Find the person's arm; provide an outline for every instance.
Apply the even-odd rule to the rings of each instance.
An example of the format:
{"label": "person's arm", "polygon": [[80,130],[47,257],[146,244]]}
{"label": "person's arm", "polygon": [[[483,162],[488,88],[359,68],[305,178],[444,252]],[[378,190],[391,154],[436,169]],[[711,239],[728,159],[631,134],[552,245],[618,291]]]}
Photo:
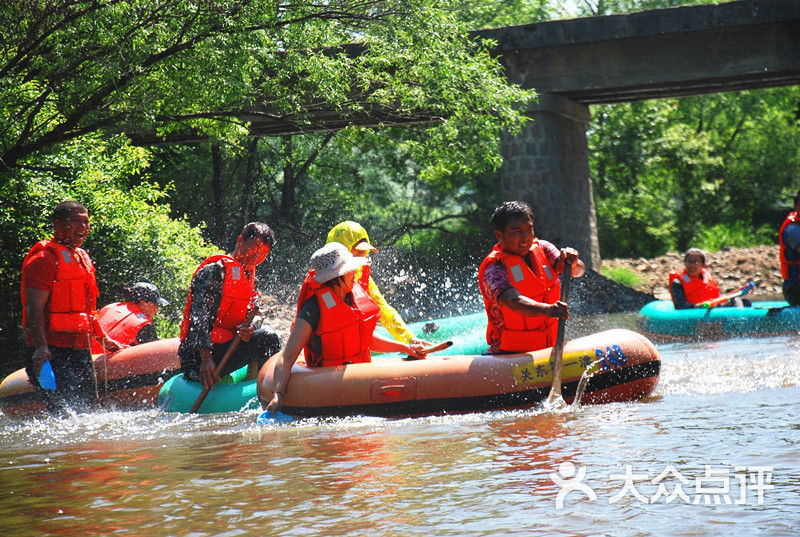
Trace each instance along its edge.
{"label": "person's arm", "polygon": [[421,353],[422,347],[404,343],[393,339],[387,339],[373,333],[371,345],[371,351],[380,353],[397,352],[407,354],[419,359],[424,359],[425,355]]}
{"label": "person's arm", "polygon": [[694,308],[693,304],[689,303],[686,297],[683,286],[679,278],[675,278],[670,284],[670,292],[675,310],[687,309]]}
{"label": "person's arm", "polygon": [[585,272],[585,265],[583,261],[578,258],[578,253],[575,249],[567,247],[560,250],[559,255],[554,265],[554,269],[558,274],[562,274],[564,270],[565,261],[569,261],[572,267],[571,274],[572,277],[581,277]]}
{"label": "person's arm", "polygon": [[44,316],[44,311],[50,294],[49,290],[31,287],[26,287],[25,291],[26,295],[26,312],[27,324],[25,328],[33,341],[35,349],[32,357],[33,367],[36,372],[37,376],[44,362],[51,358],[51,352],[47,343]]}
{"label": "person's arm", "polygon": [[800,255],[800,225],[796,224],[790,224],[784,229],[783,236],[784,240],[784,244],[788,246],[792,250]]}
{"label": "person's arm", "polygon": [[311,324],[305,320],[299,317],[295,319],[294,326],[290,334],[285,347],[269,359],[277,359],[273,375],[273,396],[268,405],[266,410],[274,413],[282,408],[283,396],[291,374],[291,370],[303,348],[308,344],[313,332]]}
{"label": "person's arm", "polygon": [[376,303],[379,307],[379,320],[381,324],[389,333],[395,339],[404,343],[410,343],[415,339],[415,335],[408,327],[396,309],[389,305],[370,275],[368,287],[368,294]]}
{"label": "person's arm", "polygon": [[550,304],[536,301],[519,293],[517,289],[513,287],[507,287],[498,297],[498,302],[502,305],[516,312],[526,316],[543,316],[565,320],[569,319],[569,308],[567,303],[560,301]]}
{"label": "person's arm", "polygon": [[141,327],[134,340],[134,344],[140,344],[148,342],[157,341],[158,337],[155,327],[153,323],[148,323]]}

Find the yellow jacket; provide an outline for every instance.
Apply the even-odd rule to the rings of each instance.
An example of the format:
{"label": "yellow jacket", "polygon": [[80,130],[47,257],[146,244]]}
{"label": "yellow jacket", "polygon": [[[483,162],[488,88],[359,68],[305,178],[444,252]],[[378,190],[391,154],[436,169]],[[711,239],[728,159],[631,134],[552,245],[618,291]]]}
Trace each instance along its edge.
{"label": "yellow jacket", "polygon": [[[408,327],[396,310],[388,304],[370,275],[368,293],[380,308],[379,321],[394,339],[408,344],[415,336]],[[334,242],[339,242],[350,250],[362,240],[369,244],[369,238],[367,232],[360,224],[350,221],[345,221],[338,224],[331,229],[327,237],[327,243]],[[362,270],[360,267],[357,272],[357,280],[361,277]],[[371,250],[377,252],[372,246]]]}

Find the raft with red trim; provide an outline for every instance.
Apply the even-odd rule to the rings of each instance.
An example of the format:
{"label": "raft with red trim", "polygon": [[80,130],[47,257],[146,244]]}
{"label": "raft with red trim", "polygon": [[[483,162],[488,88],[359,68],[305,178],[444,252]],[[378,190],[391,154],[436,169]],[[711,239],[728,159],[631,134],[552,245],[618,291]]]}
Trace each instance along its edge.
{"label": "raft with red trim", "polygon": [[[295,363],[284,395],[282,411],[295,417],[364,415],[385,416],[406,416],[454,413],[528,407],[542,402],[548,395],[551,383],[550,348],[534,352],[500,355],[470,355],[430,356],[427,360],[407,361],[395,358],[374,358],[372,363],[343,365],[338,367],[310,368]],[[562,389],[564,398],[569,404],[574,398],[579,380],[584,372],[592,373],[580,403],[589,404],[632,401],[651,394],[657,385],[660,371],[660,359],[657,349],[645,336],[629,330],[617,329],[597,333],[570,341],[565,345]],[[263,407],[272,399],[275,360],[269,360],[260,372],[256,388]]]}
{"label": "raft with red trim", "polygon": [[[166,380],[179,372],[180,366],[177,354],[179,338],[172,338],[129,347],[111,355],[96,355],[94,361],[101,406],[113,408],[132,409],[151,407],[155,406],[159,390]],[[0,407],[6,415],[16,418],[20,418],[44,413],[45,408],[40,394],[30,382],[24,368],[8,375],[0,384]]]}

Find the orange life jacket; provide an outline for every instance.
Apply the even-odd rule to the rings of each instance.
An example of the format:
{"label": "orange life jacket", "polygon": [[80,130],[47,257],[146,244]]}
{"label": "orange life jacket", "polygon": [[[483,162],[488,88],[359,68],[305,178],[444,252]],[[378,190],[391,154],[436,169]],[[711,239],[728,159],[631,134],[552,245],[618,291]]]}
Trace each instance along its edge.
{"label": "orange life jacket", "polygon": [[[800,222],[796,211],[792,211],[786,218],[779,231],[779,253],[781,268],[782,280],[790,280],[790,267],[800,268],[800,260],[790,261],[786,258],[787,248],[784,242],[783,234],[786,227],[791,224]],[[796,278],[800,278],[800,269],[797,273]]]}
{"label": "orange life jacket", "polygon": [[[210,335],[212,343],[217,344],[224,343],[234,338],[238,327],[246,320],[248,309],[254,297],[254,274],[247,274],[242,265],[232,257],[224,254],[219,254],[210,257],[200,264],[194,273],[193,278],[202,267],[222,260],[225,271],[222,288],[222,295],[216,319]],[[193,299],[190,290],[184,310],[180,336],[181,341],[185,340],[189,330],[191,307]]]}
{"label": "orange life jacket", "polygon": [[[479,281],[483,280],[485,269],[496,260],[502,261],[511,282],[520,294],[539,302],[552,304],[560,300],[560,282],[538,240],[535,239],[530,250],[530,257],[533,267],[533,271],[522,257],[503,251],[498,243],[482,262],[479,271]],[[503,318],[497,325],[493,323],[492,309],[495,304],[484,294],[484,301],[489,321],[486,336],[490,345],[498,341],[500,350],[511,352],[526,352],[546,348],[555,344],[558,319],[541,316],[527,316],[516,312],[498,303]]]}
{"label": "orange life jacket", "polygon": [[707,268],[703,268],[701,272],[702,278],[689,276],[685,270],[677,271],[671,271],[669,274],[670,289],[671,291],[671,284],[677,277],[681,281],[686,299],[690,304],[698,304],[719,297],[720,293],[718,285],[711,273]]}
{"label": "orange life jacket", "polygon": [[[63,245],[53,240],[42,240],[32,247],[23,262],[23,269],[33,258],[46,250],[51,252],[55,259],[56,271],[45,312],[46,336],[58,333],[87,334],[92,332],[92,321],[96,308],[96,300],[99,294],[97,286],[94,266],[87,252],[81,248],[76,248],[72,251]],[[23,311],[23,327],[27,327],[27,298],[24,286],[21,292]]]}
{"label": "orange life jacket", "polygon": [[318,366],[331,367],[341,365],[345,362],[360,363],[371,362],[370,350],[373,333],[379,317],[379,307],[369,296],[359,283],[355,283],[352,290],[353,306],[349,305],[343,301],[327,286],[323,286],[315,292],[321,313],[319,323],[314,334],[319,336],[321,344],[321,354],[317,355],[306,350],[306,362],[310,367]]}
{"label": "orange life jacket", "polygon": [[[316,293],[324,285],[317,282],[313,278],[315,275],[315,269],[311,268],[307,274],[302,284],[297,303],[296,314],[300,311],[302,305],[308,298]],[[356,283],[360,284],[364,290],[369,291],[370,265],[364,265],[361,269],[360,277],[356,281]]]}
{"label": "orange life jacket", "polygon": [[[131,302],[117,302],[105,306],[98,311],[98,322],[107,336],[124,345],[136,345],[135,339],[142,327],[153,321],[142,311],[138,304]],[[99,342],[92,340],[92,353],[102,353],[103,349]]]}

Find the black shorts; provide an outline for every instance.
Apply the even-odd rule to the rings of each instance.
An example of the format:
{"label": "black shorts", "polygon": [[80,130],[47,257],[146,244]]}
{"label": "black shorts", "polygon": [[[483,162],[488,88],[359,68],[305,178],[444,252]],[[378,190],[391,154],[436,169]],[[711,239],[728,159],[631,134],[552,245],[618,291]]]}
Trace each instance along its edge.
{"label": "black shorts", "polygon": [[[254,362],[259,369],[266,363],[267,359],[280,350],[281,343],[277,333],[268,328],[260,328],[254,332],[253,336],[248,342],[239,341],[238,345],[220,374],[221,377]],[[201,362],[199,352],[193,349],[185,348],[181,342],[178,353],[182,371],[185,378],[200,382],[199,370]],[[214,362],[218,365],[234,340],[225,343],[212,345],[212,355]]]}
{"label": "black shorts", "polygon": [[50,361],[53,369],[56,383],[56,390],[43,390],[39,385],[37,376],[33,372],[33,364],[32,359],[35,347],[26,347],[25,354],[25,368],[31,382],[42,395],[48,411],[55,414],[62,414],[67,407],[79,411],[95,409],[97,402],[96,381],[90,351],[86,349],[81,349],[49,346],[51,357]]}
{"label": "black shorts", "polygon": [[783,296],[790,306],[796,306],[800,305],[800,280],[785,280],[782,286]]}

